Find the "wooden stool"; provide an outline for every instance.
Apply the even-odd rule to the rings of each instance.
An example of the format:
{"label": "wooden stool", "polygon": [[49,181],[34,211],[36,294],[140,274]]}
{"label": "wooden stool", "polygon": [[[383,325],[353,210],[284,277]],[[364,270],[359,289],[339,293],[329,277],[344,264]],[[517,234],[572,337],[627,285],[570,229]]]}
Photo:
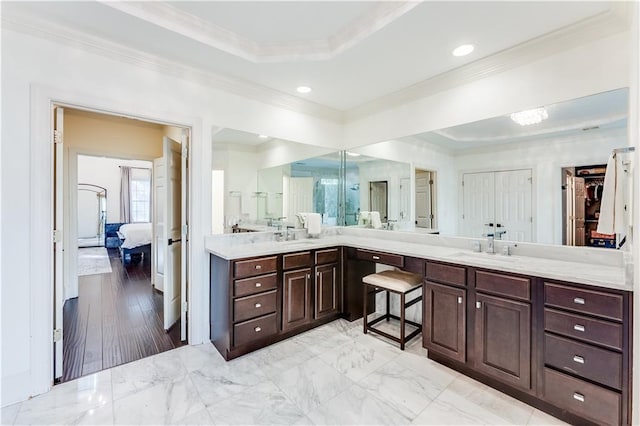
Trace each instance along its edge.
{"label": "wooden stool", "polygon": [[[396,342],[400,344],[400,349],[404,351],[405,343],[409,341],[416,336],[422,331],[422,324],[411,321],[405,319],[405,309],[422,300],[422,294],[409,302],[405,302],[406,295],[420,288],[423,280],[421,275],[400,270],[388,270],[381,272],[368,275],[363,278],[364,295],[363,310],[363,330],[365,334],[369,331],[376,333]],[[386,314],[369,322],[367,311],[367,300],[370,294],[376,294],[382,291],[386,291]],[[385,319],[388,321],[392,318],[400,321],[400,338],[372,327],[375,324]],[[400,295],[400,317],[390,314],[389,292],[392,292]],[[405,336],[405,322],[419,328],[406,336]],[[373,291],[370,291],[370,287],[373,287]]]}

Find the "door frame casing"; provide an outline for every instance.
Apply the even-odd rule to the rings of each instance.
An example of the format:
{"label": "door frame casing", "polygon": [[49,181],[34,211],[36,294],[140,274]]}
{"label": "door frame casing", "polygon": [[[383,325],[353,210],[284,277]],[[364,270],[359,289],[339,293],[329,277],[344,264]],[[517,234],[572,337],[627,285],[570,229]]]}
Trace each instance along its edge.
{"label": "door frame casing", "polygon": [[[35,395],[49,391],[54,384],[54,345],[52,335],[55,308],[54,304],[53,245],[52,239],[53,221],[53,181],[54,177],[52,132],[53,126],[51,111],[54,105],[113,115],[125,116],[167,125],[189,128],[191,135],[189,157],[203,159],[198,162],[190,162],[189,185],[189,220],[190,246],[187,270],[190,283],[197,283],[205,279],[208,268],[196,266],[208,264],[205,260],[204,241],[199,242],[193,235],[204,235],[209,221],[202,220],[210,210],[210,206],[200,202],[195,194],[208,189],[206,180],[197,178],[200,168],[210,168],[210,147],[200,143],[204,129],[201,118],[187,115],[177,109],[171,110],[170,105],[161,108],[142,103],[135,105],[112,98],[33,84],[30,93],[30,146],[29,162],[31,173],[29,184],[29,255],[32,262],[40,266],[29,271],[30,332],[29,353],[29,370],[12,377],[11,382],[19,386],[16,393],[20,395]],[[190,345],[204,342],[208,333],[207,315],[208,304],[189,302],[188,319]],[[187,300],[208,300],[208,290],[205,286],[189,285]]]}

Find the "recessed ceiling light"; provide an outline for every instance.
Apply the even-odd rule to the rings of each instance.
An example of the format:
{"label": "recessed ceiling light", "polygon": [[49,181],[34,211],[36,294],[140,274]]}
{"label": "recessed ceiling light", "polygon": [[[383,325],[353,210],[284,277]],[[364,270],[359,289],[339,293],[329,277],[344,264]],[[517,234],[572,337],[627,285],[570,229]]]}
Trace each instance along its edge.
{"label": "recessed ceiling light", "polygon": [[306,86],[300,86],[295,90],[300,93],[307,93],[311,92],[312,89],[310,87]]}
{"label": "recessed ceiling light", "polygon": [[469,44],[463,44],[452,51],[453,55],[458,57],[465,56],[473,52],[474,48],[475,48],[473,45]]}
{"label": "recessed ceiling light", "polygon": [[543,107],[527,110],[526,110],[510,114],[510,118],[515,122],[522,126],[537,124],[548,118],[548,111]]}
{"label": "recessed ceiling light", "polygon": [[259,138],[263,139],[267,139],[268,137],[267,135],[261,134],[260,133]]}

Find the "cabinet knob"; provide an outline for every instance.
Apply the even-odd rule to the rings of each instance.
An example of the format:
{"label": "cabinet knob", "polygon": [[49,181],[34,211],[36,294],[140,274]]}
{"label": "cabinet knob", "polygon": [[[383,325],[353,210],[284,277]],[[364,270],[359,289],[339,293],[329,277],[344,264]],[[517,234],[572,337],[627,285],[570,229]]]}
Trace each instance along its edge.
{"label": "cabinet knob", "polygon": [[380,257],[378,256],[374,256],[376,255],[372,256],[372,259],[375,260],[380,260]]}
{"label": "cabinet knob", "polygon": [[262,284],[260,282],[256,282],[258,283],[255,283],[255,287],[259,288],[259,286],[260,288]]}
{"label": "cabinet knob", "polygon": [[482,302],[478,301],[476,303],[476,309],[480,309],[481,307],[481,303]]}
{"label": "cabinet knob", "polygon": [[585,362],[584,358],[578,355],[574,355],[573,360],[575,362],[580,364],[584,364]]}
{"label": "cabinet knob", "polygon": [[261,303],[256,303],[255,306],[255,308],[260,308],[262,306]]}
{"label": "cabinet knob", "polygon": [[574,303],[577,304],[583,305],[585,304],[585,300],[586,299],[577,297],[573,299]]}
{"label": "cabinet knob", "polygon": [[583,332],[585,331],[585,327],[583,325],[575,324],[574,327],[573,327],[575,331]]}
{"label": "cabinet knob", "polygon": [[585,399],[584,395],[576,392],[573,394],[573,398],[578,401],[583,402],[585,401]]}
{"label": "cabinet knob", "polygon": [[261,270],[262,266],[261,268],[261,265],[256,265],[255,268],[257,270]]}
{"label": "cabinet knob", "polygon": [[457,299],[457,303],[460,304],[462,304],[462,297],[458,297]]}
{"label": "cabinet knob", "polygon": [[310,279],[311,275],[309,274],[307,274],[307,279]]}
{"label": "cabinet knob", "polygon": [[257,333],[262,331],[261,327],[257,326],[259,327],[255,327],[254,329],[255,333],[256,331]]}

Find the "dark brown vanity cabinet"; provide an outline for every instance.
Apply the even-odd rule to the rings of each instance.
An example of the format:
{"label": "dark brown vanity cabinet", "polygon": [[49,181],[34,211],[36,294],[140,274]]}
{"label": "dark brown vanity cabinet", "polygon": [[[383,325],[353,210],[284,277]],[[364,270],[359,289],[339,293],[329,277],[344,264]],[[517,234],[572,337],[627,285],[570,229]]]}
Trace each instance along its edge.
{"label": "dark brown vanity cabinet", "polygon": [[426,280],[423,286],[423,346],[429,350],[435,352],[462,363],[466,362],[467,296],[466,283],[466,268],[430,262],[426,262]]}
{"label": "dark brown vanity cabinet", "polygon": [[310,267],[298,270],[288,271],[283,272],[283,297],[282,330],[287,331],[306,324],[310,323],[312,319],[311,298],[312,284]]}
{"label": "dark brown vanity cabinet", "polygon": [[532,331],[531,279],[498,273],[473,270],[475,284],[474,353],[474,369],[511,385],[527,390],[531,389],[531,373],[532,355],[531,351]]}
{"label": "dark brown vanity cabinet", "polygon": [[631,423],[629,399],[631,385],[630,380],[630,302],[628,293],[612,290],[590,288],[555,282],[544,281],[544,396],[546,400],[568,411],[599,424],[617,425]]}
{"label": "dark brown vanity cabinet", "polygon": [[337,247],[331,249],[319,250],[315,252],[314,315],[314,319],[320,319],[334,315],[340,314],[342,310],[342,286],[341,271],[339,267],[340,251]]}

